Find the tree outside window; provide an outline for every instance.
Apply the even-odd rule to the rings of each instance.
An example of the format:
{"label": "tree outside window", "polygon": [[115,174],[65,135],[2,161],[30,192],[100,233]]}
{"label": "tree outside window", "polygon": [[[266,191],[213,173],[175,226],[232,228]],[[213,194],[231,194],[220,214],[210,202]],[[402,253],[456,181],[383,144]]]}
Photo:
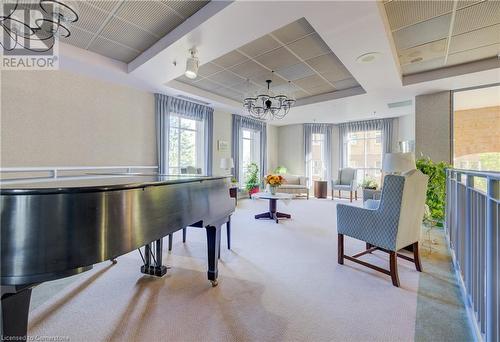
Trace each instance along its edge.
{"label": "tree outside window", "polygon": [[178,115],[172,114],[170,117],[169,144],[168,153],[169,151],[169,174],[181,174],[181,169],[190,166],[196,168],[204,169],[204,141],[203,122],[183,117]]}
{"label": "tree outside window", "polygon": [[372,131],[368,131],[352,132],[348,134],[345,149],[347,152],[347,167],[355,168],[358,170],[357,175],[358,184],[360,184],[366,179],[374,179],[379,185],[381,181],[382,154],[382,132],[379,130],[374,130]]}

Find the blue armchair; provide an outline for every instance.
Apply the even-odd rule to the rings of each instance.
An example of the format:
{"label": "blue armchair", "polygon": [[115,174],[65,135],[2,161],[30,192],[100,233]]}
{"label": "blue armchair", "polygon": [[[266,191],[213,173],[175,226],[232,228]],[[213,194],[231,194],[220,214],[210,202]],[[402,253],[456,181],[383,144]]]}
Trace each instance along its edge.
{"label": "blue armchair", "polygon": [[[414,262],[417,270],[422,271],[418,248],[418,242],[420,238],[421,227],[424,211],[428,177],[417,170],[413,170],[402,176],[389,175],[384,178],[384,184],[380,201],[370,201],[368,208],[362,208],[337,203],[338,256],[338,263],[343,264],[345,259],[361,264],[391,276],[393,285],[399,287],[399,279],[397,269],[397,257]],[[360,256],[379,250],[389,253],[390,259],[390,268],[387,270],[358,259]],[[344,235],[366,242],[366,250],[353,256],[344,255]],[[413,258],[398,253],[399,250],[409,246],[413,248]]]}
{"label": "blue armchair", "polygon": [[350,202],[352,202],[353,192],[357,201],[357,170],[352,168],[345,168],[339,170],[337,180],[332,180],[332,201],[334,198],[334,190],[338,190],[339,194],[339,198],[341,198],[341,191],[350,191]]}

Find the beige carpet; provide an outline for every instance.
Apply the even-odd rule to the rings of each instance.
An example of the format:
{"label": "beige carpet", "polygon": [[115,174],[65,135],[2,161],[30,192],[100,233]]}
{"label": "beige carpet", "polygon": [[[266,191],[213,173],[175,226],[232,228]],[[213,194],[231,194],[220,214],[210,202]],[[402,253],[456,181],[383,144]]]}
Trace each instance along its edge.
{"label": "beige carpet", "polygon": [[[336,200],[294,200],[288,205],[279,203],[278,210],[292,214],[292,219],[276,224],[272,221],[254,220],[253,215],[267,210],[267,201],[241,200],[233,219],[232,251],[227,251],[225,230],[223,231],[221,260],[219,264],[219,287],[212,288],[206,278],[206,241],[204,229],[188,228],[188,242],[182,245],[180,232],[175,234],[174,249],[163,261],[172,267],[167,276],[160,279],[142,275],[139,271],[141,260],[137,251],[120,257],[116,266],[106,262],[95,266],[93,270],[73,279],[43,284],[34,290],[32,310],[30,316],[29,335],[67,336],[73,341],[132,341],[136,340],[171,341],[410,341],[414,339],[419,274],[410,262],[399,260],[401,288],[394,288],[388,276],[348,262],[343,267],[337,264],[335,214]],[[345,251],[350,254],[364,248],[364,243],[347,238]],[[382,266],[387,267],[387,256],[380,252],[365,259]],[[59,292],[50,291],[54,286]]]}

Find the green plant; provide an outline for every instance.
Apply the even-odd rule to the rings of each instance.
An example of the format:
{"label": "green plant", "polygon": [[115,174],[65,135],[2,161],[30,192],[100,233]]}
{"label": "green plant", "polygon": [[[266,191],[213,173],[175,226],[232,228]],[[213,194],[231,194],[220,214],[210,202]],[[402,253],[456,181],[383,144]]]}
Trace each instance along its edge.
{"label": "green plant", "polygon": [[444,220],[446,189],[446,174],[445,170],[451,166],[444,162],[435,163],[428,157],[426,158],[421,158],[416,161],[416,165],[418,169],[429,177],[426,199],[426,203],[429,208],[431,218],[440,221]]}
{"label": "green plant", "polygon": [[286,174],[287,172],[287,168],[283,166],[278,166],[274,171],[274,173],[279,174]]}
{"label": "green plant", "polygon": [[375,179],[368,177],[367,176],[361,184],[361,187],[364,188],[376,189],[378,187],[378,183],[375,180]]}
{"label": "green plant", "polygon": [[247,172],[247,177],[245,185],[246,190],[249,191],[257,187],[259,187],[260,183],[259,174],[258,176],[259,170],[259,166],[255,163],[250,163],[247,168],[248,174]]}
{"label": "green plant", "polygon": [[232,176],[231,181],[233,184],[238,183],[237,179],[234,177],[233,178]]}

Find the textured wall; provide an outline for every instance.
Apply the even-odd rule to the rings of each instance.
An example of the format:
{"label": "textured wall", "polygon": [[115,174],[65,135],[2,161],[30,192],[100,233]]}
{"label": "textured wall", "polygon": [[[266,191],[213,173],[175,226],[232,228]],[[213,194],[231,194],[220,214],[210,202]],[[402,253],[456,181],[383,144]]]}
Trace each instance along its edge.
{"label": "textured wall", "polygon": [[267,154],[268,152],[267,159],[267,172],[272,172],[277,168],[278,164],[278,150],[279,146],[278,127],[276,126],[267,125]]}
{"label": "textured wall", "polygon": [[429,157],[435,161],[440,161],[451,162],[451,131],[450,127],[451,117],[451,91],[445,91],[432,94],[415,96],[415,149],[417,158],[422,154]]}
{"label": "textured wall", "polygon": [[[231,146],[232,124],[232,118],[230,113],[222,112],[216,110],[214,113],[214,120],[213,143],[213,175],[223,175],[226,171],[220,168],[220,162],[221,158],[231,158]],[[228,145],[226,151],[222,151],[218,149],[218,140],[226,141]]]}
{"label": "textured wall", "polygon": [[156,165],[155,123],[153,94],[64,71],[1,71],[1,166],[73,166]]}

